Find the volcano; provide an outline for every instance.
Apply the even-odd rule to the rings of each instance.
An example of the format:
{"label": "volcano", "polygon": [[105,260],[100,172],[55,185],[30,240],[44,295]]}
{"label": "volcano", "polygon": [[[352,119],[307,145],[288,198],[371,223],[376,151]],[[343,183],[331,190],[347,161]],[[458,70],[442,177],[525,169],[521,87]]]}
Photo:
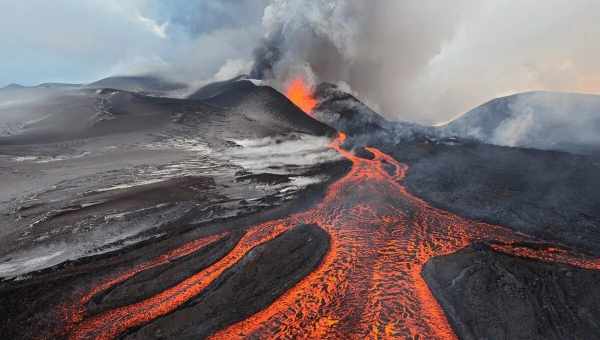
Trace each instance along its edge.
{"label": "volcano", "polygon": [[23,95],[19,101],[5,107],[5,132],[0,139],[0,166],[3,170],[0,233],[0,336],[9,339],[56,338],[72,339],[293,338],[321,339],[408,338],[414,339],[545,338],[592,338],[600,332],[597,308],[600,296],[596,283],[600,267],[600,203],[598,163],[594,155],[486,144],[485,140],[415,124],[389,121],[348,93],[329,83],[311,88],[298,79],[290,81],[285,94],[242,76],[202,87],[183,99],[148,92],[178,89],[159,81],[142,82],[149,88],[104,88],[102,84],[54,89],[36,100]]}

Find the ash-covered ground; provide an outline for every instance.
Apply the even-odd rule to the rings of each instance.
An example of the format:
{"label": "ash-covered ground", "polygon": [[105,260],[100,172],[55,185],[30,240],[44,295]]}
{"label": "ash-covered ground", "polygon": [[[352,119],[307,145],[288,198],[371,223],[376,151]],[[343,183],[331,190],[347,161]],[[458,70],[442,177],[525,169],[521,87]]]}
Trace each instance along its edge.
{"label": "ash-covered ground", "polygon": [[[523,138],[516,148],[489,144],[448,127],[430,127],[388,121],[350,95],[327,83],[316,88],[317,103],[312,119],[274,89],[239,78],[209,85],[194,92],[179,84],[146,77],[116,77],[86,85],[47,84],[36,88],[8,88],[0,90],[0,291],[0,336],[7,339],[66,338],[95,332],[77,327],[84,320],[157,297],[221,260],[237,246],[249,227],[288,216],[319,204],[330,186],[349,172],[354,164],[329,146],[339,130],[349,135],[342,147],[366,159],[374,156],[363,147],[376,147],[409,167],[402,185],[429,205],[477,222],[499,225],[517,234],[594,258],[600,255],[600,165],[594,153],[568,153],[563,145],[577,145],[564,137],[558,146]],[[434,258],[425,267],[426,280],[459,338],[594,338],[600,321],[592,304],[581,300],[583,290],[596,297],[600,292],[592,283],[597,272],[544,261],[520,258],[517,254],[498,254],[482,245]],[[147,320],[140,315],[135,327],[114,335],[133,338],[202,338],[251,316],[273,303],[324,262],[336,242],[317,224],[299,224],[253,249],[175,310]],[[544,303],[562,293],[559,306]],[[505,280],[519,289],[503,290]],[[401,214],[415,214],[408,207]],[[534,292],[541,284],[544,293]],[[510,310],[501,304],[509,300]],[[515,321],[528,320],[517,327]]]}
{"label": "ash-covered ground", "polygon": [[[325,182],[330,176],[316,169],[339,161],[339,156],[327,148],[332,130],[298,112],[293,112],[302,119],[294,121],[278,120],[276,108],[262,113],[263,101],[274,100],[259,93],[264,89],[253,86],[250,92],[236,97],[243,109],[231,109],[198,101],[158,98],[112,89],[91,90],[87,89],[64,91],[19,107],[24,112],[43,117],[32,123],[24,124],[20,133],[0,137],[2,179],[1,208],[4,217],[0,223],[0,275],[7,277],[19,276],[78,258],[113,251],[127,245],[173,232],[173,225],[192,224],[252,213],[292,199],[305,187]],[[275,99],[285,103],[285,98]]]}
{"label": "ash-covered ground", "polygon": [[[86,85],[3,89],[2,98],[20,98],[2,106],[5,127],[0,138],[1,198],[0,255],[2,338],[29,338],[37,334],[67,336],[55,327],[57,308],[61,300],[96,277],[143,262],[189,241],[218,232],[227,232],[229,236],[208,248],[173,262],[172,275],[162,275],[164,270],[144,273],[149,284],[140,276],[123,287],[95,300],[92,311],[129,302],[151,295],[189,276],[201,266],[210,264],[230,250],[247,225],[302,209],[318,198],[322,188],[345,172],[350,164],[328,147],[335,130],[307,116],[274,89],[256,86],[247,80],[244,93],[234,93],[229,87],[204,99],[175,99],[122,90],[98,88],[101,84],[120,85],[127,89],[147,84],[143,79],[135,79],[133,85],[119,78]],[[157,88],[154,80],[149,88]]]}

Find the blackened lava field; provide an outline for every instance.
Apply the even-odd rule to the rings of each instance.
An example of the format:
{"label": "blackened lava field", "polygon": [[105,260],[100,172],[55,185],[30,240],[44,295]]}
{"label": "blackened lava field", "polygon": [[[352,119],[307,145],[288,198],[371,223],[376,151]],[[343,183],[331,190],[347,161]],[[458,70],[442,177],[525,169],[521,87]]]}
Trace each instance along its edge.
{"label": "blackened lava field", "polygon": [[[324,229],[331,239],[330,249],[318,267],[267,307],[244,319],[223,328],[212,335],[216,340],[248,337],[317,338],[430,338],[451,339],[455,337],[442,311],[421,276],[422,265],[433,256],[452,253],[474,241],[493,239],[511,243],[527,239],[496,226],[473,222],[434,208],[408,193],[400,183],[408,168],[376,149],[367,148],[373,159],[355,157],[341,147],[345,137],[342,133],[331,146],[353,163],[350,173],[329,187],[323,201],[307,211],[251,227],[232,250],[220,260],[171,287],[149,298],[92,316],[84,317],[77,313],[67,313],[71,323],[69,335],[70,339],[111,339],[133,329],[127,336],[134,338],[177,338],[182,331],[189,336],[204,336],[202,322],[190,323],[191,329],[179,329],[180,322],[194,316],[194,304],[185,304],[204,291],[216,280],[260,246],[272,242],[298,224],[314,224]],[[551,260],[594,269],[600,268],[600,262],[557,252]],[[122,279],[116,278],[103,283],[94,293],[111,288]],[[88,299],[88,295],[77,304],[64,306],[68,310],[79,311]],[[536,258],[546,258],[545,252],[530,251],[525,255]],[[125,276],[136,275],[135,270]],[[511,246],[504,251],[511,252]]]}

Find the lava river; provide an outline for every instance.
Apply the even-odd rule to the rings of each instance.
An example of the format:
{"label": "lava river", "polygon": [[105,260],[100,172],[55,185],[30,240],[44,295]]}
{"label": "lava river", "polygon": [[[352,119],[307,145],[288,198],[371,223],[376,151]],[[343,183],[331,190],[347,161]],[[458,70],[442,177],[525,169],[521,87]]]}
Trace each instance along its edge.
{"label": "lava river", "polygon": [[[72,339],[109,339],[174,311],[188,300],[196,296],[226,270],[235,264],[254,247],[270,240],[299,224],[316,224],[328,232],[331,238],[330,249],[318,267],[267,307],[244,320],[229,326],[212,335],[213,339],[260,338],[303,338],[360,339],[369,338],[450,339],[456,338],[441,308],[432,295],[421,275],[422,266],[431,257],[455,252],[473,242],[483,240],[498,240],[498,250],[512,253],[511,243],[529,240],[526,236],[514,233],[502,227],[471,221],[434,207],[409,193],[402,183],[408,168],[375,148],[367,148],[372,157],[361,158],[342,148],[345,136],[341,133],[330,145],[353,163],[352,168],[347,174],[329,187],[322,201],[306,211],[250,227],[232,251],[219,261],[170,288],[148,299],[86,318],[82,307],[90,296],[123,280],[119,278],[100,284],[77,305],[69,308],[80,312],[72,322],[69,332]],[[518,255],[598,269],[600,261],[572,256],[568,252],[537,250],[519,250]],[[198,246],[217,240],[219,235],[195,245]],[[133,270],[127,277],[145,269],[144,267]]]}

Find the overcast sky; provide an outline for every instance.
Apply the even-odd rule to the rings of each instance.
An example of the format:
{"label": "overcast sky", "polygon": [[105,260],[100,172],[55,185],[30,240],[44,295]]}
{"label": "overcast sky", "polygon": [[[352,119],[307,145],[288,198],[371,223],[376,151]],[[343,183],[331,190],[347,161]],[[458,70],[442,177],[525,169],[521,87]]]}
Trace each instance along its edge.
{"label": "overcast sky", "polygon": [[215,73],[227,58],[249,58],[260,34],[264,3],[260,0],[76,0],[0,0],[0,30],[2,34],[2,45],[0,49],[0,87],[13,82],[28,85],[51,81],[88,82],[113,74],[132,74],[170,67],[181,73],[189,73],[184,64],[189,64],[199,79]]}
{"label": "overcast sky", "polygon": [[[600,93],[600,25],[598,21],[600,0],[458,0],[454,1],[338,0],[0,0],[0,30],[3,36],[0,51],[0,87],[13,82],[29,85],[50,81],[89,82],[109,75],[160,72],[192,83],[224,78],[251,67],[253,51],[264,37],[283,27],[287,41],[282,46],[296,56],[282,64],[289,70],[310,69],[317,80],[344,81],[362,98],[383,112],[387,117],[429,123],[444,121],[496,96],[529,90],[549,90]],[[317,37],[317,44],[305,37]],[[323,54],[333,49],[335,53]]]}

